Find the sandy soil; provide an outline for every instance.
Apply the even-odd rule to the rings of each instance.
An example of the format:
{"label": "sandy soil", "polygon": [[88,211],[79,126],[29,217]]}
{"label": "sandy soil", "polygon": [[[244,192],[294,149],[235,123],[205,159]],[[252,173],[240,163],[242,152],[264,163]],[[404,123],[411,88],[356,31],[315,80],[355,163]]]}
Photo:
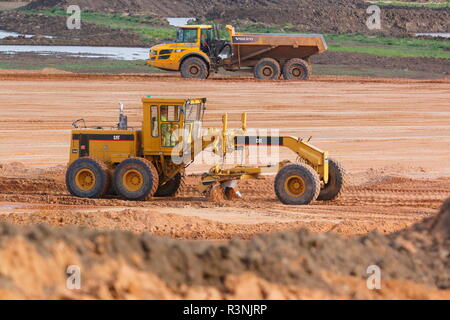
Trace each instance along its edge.
{"label": "sandy soil", "polygon": [[[0,91],[1,146],[0,151],[0,220],[23,224],[45,223],[58,226],[71,225],[85,226],[94,229],[121,229],[139,233],[144,231],[184,239],[228,239],[234,237],[249,238],[256,234],[305,227],[314,232],[334,231],[349,236],[364,234],[372,230],[388,233],[399,230],[435,213],[440,204],[450,193],[450,139],[449,80],[417,81],[381,79],[318,77],[309,82],[261,82],[243,78],[232,80],[223,77],[204,81],[186,81],[168,75],[150,76],[119,76],[24,73],[0,73]],[[191,176],[187,179],[187,185],[176,198],[154,200],[146,202],[128,202],[113,198],[97,200],[76,199],[68,195],[64,185],[64,166],[67,161],[70,125],[73,120],[83,117],[92,125],[114,125],[117,119],[117,101],[124,101],[131,125],[139,126],[141,119],[140,97],[147,95],[208,97],[205,126],[218,126],[221,113],[228,112],[237,127],[240,111],[249,112],[249,128],[281,128],[280,134],[306,137],[313,136],[312,142],[343,163],[348,173],[348,187],[342,198],[333,202],[318,202],[310,206],[292,207],[279,204],[273,192],[271,176],[259,181],[247,181],[239,186],[246,199],[236,202],[210,203],[200,196],[195,187],[198,178]],[[203,172],[208,166],[196,163],[189,170],[190,174]],[[288,150],[283,150],[280,158],[295,160]]]}
{"label": "sandy soil", "polygon": [[[435,217],[426,219],[410,228],[387,236],[374,233],[360,237],[346,238],[333,234],[319,234],[301,230],[257,236],[248,241],[236,240],[219,243],[200,241],[182,241],[153,236],[148,233],[137,235],[127,232],[91,230],[71,227],[53,228],[42,226],[19,227],[0,222],[0,299],[230,299],[450,299],[450,198]],[[75,291],[67,288],[67,266],[79,266],[82,287]],[[368,266],[375,265],[381,269],[381,287],[371,291]]]}

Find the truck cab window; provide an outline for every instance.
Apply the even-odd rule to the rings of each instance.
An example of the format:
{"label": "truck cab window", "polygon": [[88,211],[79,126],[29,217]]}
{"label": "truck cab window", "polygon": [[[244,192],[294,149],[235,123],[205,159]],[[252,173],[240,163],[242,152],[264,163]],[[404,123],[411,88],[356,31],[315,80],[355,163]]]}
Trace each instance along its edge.
{"label": "truck cab window", "polygon": [[195,28],[181,28],[177,30],[177,43],[197,43],[197,37],[198,39],[197,33],[197,29]]}
{"label": "truck cab window", "polygon": [[201,35],[200,48],[202,51],[208,54],[209,54],[210,47],[213,40],[213,35],[212,33],[213,29],[202,29],[201,31]]}

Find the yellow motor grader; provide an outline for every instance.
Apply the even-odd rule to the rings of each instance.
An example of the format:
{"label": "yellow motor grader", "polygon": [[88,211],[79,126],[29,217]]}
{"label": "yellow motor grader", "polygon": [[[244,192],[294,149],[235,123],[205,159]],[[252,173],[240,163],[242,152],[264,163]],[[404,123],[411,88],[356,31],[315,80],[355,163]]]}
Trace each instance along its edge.
{"label": "yellow motor grader", "polygon": [[[144,200],[151,197],[170,197],[176,194],[182,182],[186,169],[202,151],[208,150],[219,156],[220,161],[201,177],[200,191],[206,193],[219,190],[225,198],[235,195],[237,182],[242,179],[256,179],[269,172],[276,173],[274,187],[276,195],[282,203],[293,205],[305,205],[317,200],[333,200],[341,193],[344,181],[344,171],[338,163],[328,158],[328,154],[302,139],[288,136],[254,136],[247,134],[247,115],[242,113],[242,128],[228,129],[228,115],[222,116],[223,127],[202,129],[202,121],[206,106],[206,98],[158,98],[149,96],[142,99],[143,105],[143,119],[141,128],[130,128],[121,104],[118,124],[112,128],[95,127],[88,128],[83,118],[74,122],[71,138],[70,159],[66,175],[66,185],[72,195],[84,198],[98,198],[112,191],[122,198],[128,200]],[[225,163],[226,156],[237,150],[241,150],[250,146],[277,146],[289,148],[297,155],[298,162],[282,161],[274,165],[260,166],[249,166],[239,165],[229,168]]]}

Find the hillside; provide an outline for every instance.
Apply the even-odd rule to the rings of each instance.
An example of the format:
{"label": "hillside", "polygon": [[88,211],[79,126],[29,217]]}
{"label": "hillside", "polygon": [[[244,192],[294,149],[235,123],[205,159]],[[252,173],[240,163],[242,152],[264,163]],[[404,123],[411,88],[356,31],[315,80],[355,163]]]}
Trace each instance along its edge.
{"label": "hillside", "polygon": [[[366,12],[369,3],[361,0],[340,0],[336,1],[328,0],[317,1],[313,0],[250,0],[238,1],[226,0],[219,3],[207,0],[180,0],[176,1],[166,0],[127,0],[114,2],[102,0],[35,0],[25,8],[35,10],[42,10],[57,6],[62,8],[72,4],[77,4],[84,10],[91,10],[96,12],[142,14],[161,16],[165,17],[170,16],[174,17],[193,16],[225,23],[236,21],[243,21],[281,25],[290,24],[301,30],[312,32],[343,33],[372,33],[365,25],[368,16]],[[382,29],[375,32],[384,34],[397,35],[414,32],[448,32],[449,8],[434,8],[410,6],[389,6],[383,6],[382,12]]]}

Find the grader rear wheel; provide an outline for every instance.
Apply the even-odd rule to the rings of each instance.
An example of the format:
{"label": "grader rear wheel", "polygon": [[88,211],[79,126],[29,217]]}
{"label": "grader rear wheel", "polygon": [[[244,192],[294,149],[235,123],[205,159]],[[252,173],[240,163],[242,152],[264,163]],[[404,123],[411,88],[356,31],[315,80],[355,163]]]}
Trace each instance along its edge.
{"label": "grader rear wheel", "polygon": [[330,159],[328,160],[329,166],[329,181],[321,190],[317,200],[326,201],[330,201],[338,198],[343,190],[345,178],[345,172],[342,166],[335,160]]}
{"label": "grader rear wheel", "polygon": [[118,195],[127,200],[143,200],[154,195],[158,187],[159,179],[157,170],[151,162],[143,158],[131,158],[125,160],[118,165],[114,173],[114,183],[115,189]]}
{"label": "grader rear wheel", "polygon": [[168,181],[163,185],[159,186],[155,194],[155,197],[170,197],[176,195],[181,185],[182,185],[183,177],[181,173],[177,173],[172,179]]}
{"label": "grader rear wheel", "polygon": [[110,187],[110,177],[106,165],[102,162],[90,157],[84,157],[76,160],[70,165],[66,173],[66,185],[70,193],[75,196],[83,198],[98,198],[104,195]]}
{"label": "grader rear wheel", "polygon": [[305,164],[292,164],[284,167],[279,171],[275,179],[275,192],[280,201],[285,204],[292,205],[304,205],[309,204],[315,200],[316,200],[320,191],[320,182],[318,174],[309,166]]}

